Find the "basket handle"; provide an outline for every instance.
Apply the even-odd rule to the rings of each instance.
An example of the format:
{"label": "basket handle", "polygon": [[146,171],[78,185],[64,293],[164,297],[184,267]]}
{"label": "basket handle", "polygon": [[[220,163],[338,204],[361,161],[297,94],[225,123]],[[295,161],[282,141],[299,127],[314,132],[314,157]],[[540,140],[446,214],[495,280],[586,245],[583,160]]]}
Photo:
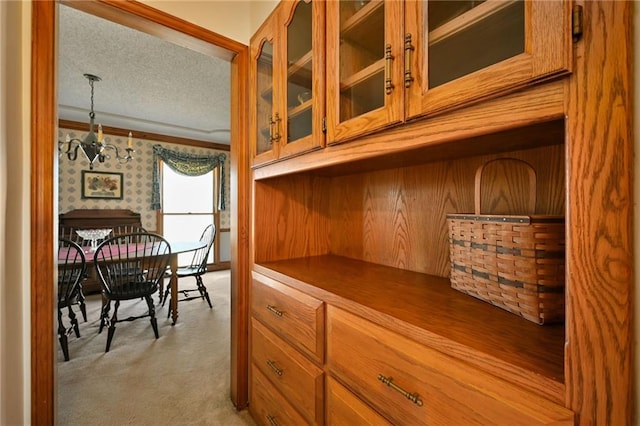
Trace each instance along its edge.
{"label": "basket handle", "polygon": [[508,158],[499,158],[488,161],[479,166],[475,175],[475,182],[474,203],[475,215],[481,215],[481,184],[483,171],[488,164],[499,161],[507,160],[521,163],[525,166],[528,173],[530,191],[529,192],[529,197],[527,201],[529,208],[529,212],[535,212],[537,187],[536,173],[533,167],[525,161],[519,159],[507,157]]}

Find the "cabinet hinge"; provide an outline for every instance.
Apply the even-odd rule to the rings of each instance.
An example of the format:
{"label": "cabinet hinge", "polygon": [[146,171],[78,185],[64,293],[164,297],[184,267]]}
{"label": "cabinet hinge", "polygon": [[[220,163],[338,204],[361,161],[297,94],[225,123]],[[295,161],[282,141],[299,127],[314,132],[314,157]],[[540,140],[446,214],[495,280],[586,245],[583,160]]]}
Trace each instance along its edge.
{"label": "cabinet hinge", "polygon": [[572,38],[574,43],[579,41],[583,33],[583,7],[580,5],[574,5],[572,12]]}
{"label": "cabinet hinge", "polygon": [[322,122],[322,131],[325,135],[327,132],[326,117],[327,116],[323,117]]}

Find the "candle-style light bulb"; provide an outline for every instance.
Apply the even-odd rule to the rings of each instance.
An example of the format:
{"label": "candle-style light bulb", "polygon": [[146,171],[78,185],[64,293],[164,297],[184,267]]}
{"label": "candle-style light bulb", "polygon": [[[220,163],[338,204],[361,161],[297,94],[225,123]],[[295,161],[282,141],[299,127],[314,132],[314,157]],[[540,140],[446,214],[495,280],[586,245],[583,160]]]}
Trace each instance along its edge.
{"label": "candle-style light bulb", "polygon": [[133,146],[132,132],[129,132],[128,139],[127,147],[132,150]]}
{"label": "candle-style light bulb", "polygon": [[103,132],[101,124],[99,124],[98,127],[98,142],[102,144],[103,142]]}

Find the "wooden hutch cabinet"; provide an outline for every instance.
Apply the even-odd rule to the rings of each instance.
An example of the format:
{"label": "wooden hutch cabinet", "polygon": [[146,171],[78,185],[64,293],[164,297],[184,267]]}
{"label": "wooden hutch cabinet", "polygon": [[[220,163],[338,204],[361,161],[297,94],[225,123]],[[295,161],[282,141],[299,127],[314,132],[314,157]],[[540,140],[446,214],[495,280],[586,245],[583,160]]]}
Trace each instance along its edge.
{"label": "wooden hutch cabinet", "polygon": [[325,131],[328,144],[338,143],[416,118],[503,94],[570,71],[572,57],[570,53],[572,2],[559,1],[529,2],[517,1],[407,1],[359,0],[325,2],[320,2],[283,1],[252,39],[251,83],[258,96],[251,112],[255,118],[251,133],[255,164],[268,162],[324,146]]}
{"label": "wooden hutch cabinet", "polygon": [[[632,328],[632,216],[631,3],[602,1],[429,2],[326,1],[327,145],[288,156],[275,155],[265,163],[254,157],[252,205],[252,274],[250,328],[249,410],[258,424],[612,424],[633,425]],[[565,322],[541,326],[451,288],[447,214],[474,212],[474,171],[490,160],[506,157],[527,161],[537,171],[536,214],[565,216],[566,224]],[[401,113],[386,113],[387,124],[370,115],[379,109],[355,108],[355,87],[371,78],[378,82],[365,91],[381,106],[398,93]],[[474,51],[509,37],[516,46],[497,52],[489,62],[476,62],[465,41],[455,39],[468,29]],[[363,62],[355,64],[367,46],[351,46],[346,33],[367,20],[362,37],[371,36],[379,47]],[[435,45],[444,39],[452,43],[445,50],[470,59],[464,67],[433,63]],[[391,47],[392,61],[384,60],[388,36],[402,37],[411,31],[411,48]],[[496,27],[475,29],[497,18],[509,28],[496,36]],[[387,75],[400,79],[388,96],[384,91]],[[290,2],[282,2],[270,19],[290,8]],[[266,24],[252,41],[265,47],[263,35]],[[251,94],[259,103],[263,93],[253,84]],[[498,187],[510,184],[498,175],[493,183]],[[282,32],[270,39],[276,51]],[[253,113],[250,125],[257,130],[260,125]],[[381,84],[384,95],[371,93]],[[272,103],[285,101],[282,93]]]}
{"label": "wooden hutch cabinet", "polygon": [[324,146],[323,120],[325,113],[324,100],[324,1],[297,0],[282,2],[251,40],[250,87],[256,95],[250,114],[252,126],[250,134],[254,165],[295,155]]}

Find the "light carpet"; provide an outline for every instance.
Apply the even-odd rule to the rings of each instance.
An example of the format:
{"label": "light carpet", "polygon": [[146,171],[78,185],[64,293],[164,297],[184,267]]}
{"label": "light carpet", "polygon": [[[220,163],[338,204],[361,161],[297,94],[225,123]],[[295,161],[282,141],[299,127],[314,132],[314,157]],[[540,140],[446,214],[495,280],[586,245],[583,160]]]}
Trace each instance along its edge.
{"label": "light carpet", "polygon": [[[58,425],[86,425],[255,425],[247,411],[237,412],[230,399],[230,281],[229,270],[205,273],[204,280],[212,300],[213,310],[201,299],[178,303],[178,323],[173,327],[167,316],[168,302],[163,308],[158,305],[155,297],[160,338],[156,340],[148,318],[117,324],[110,351],[105,353],[107,330],[99,334],[100,295],[90,295],[87,299],[88,322],[83,321],[77,308],[81,337],[69,336],[70,361],[65,362],[58,343],[57,375],[58,397]],[[121,303],[118,318],[146,313],[146,304],[142,299]],[[196,281],[192,278],[182,278],[179,287],[191,287]]]}

